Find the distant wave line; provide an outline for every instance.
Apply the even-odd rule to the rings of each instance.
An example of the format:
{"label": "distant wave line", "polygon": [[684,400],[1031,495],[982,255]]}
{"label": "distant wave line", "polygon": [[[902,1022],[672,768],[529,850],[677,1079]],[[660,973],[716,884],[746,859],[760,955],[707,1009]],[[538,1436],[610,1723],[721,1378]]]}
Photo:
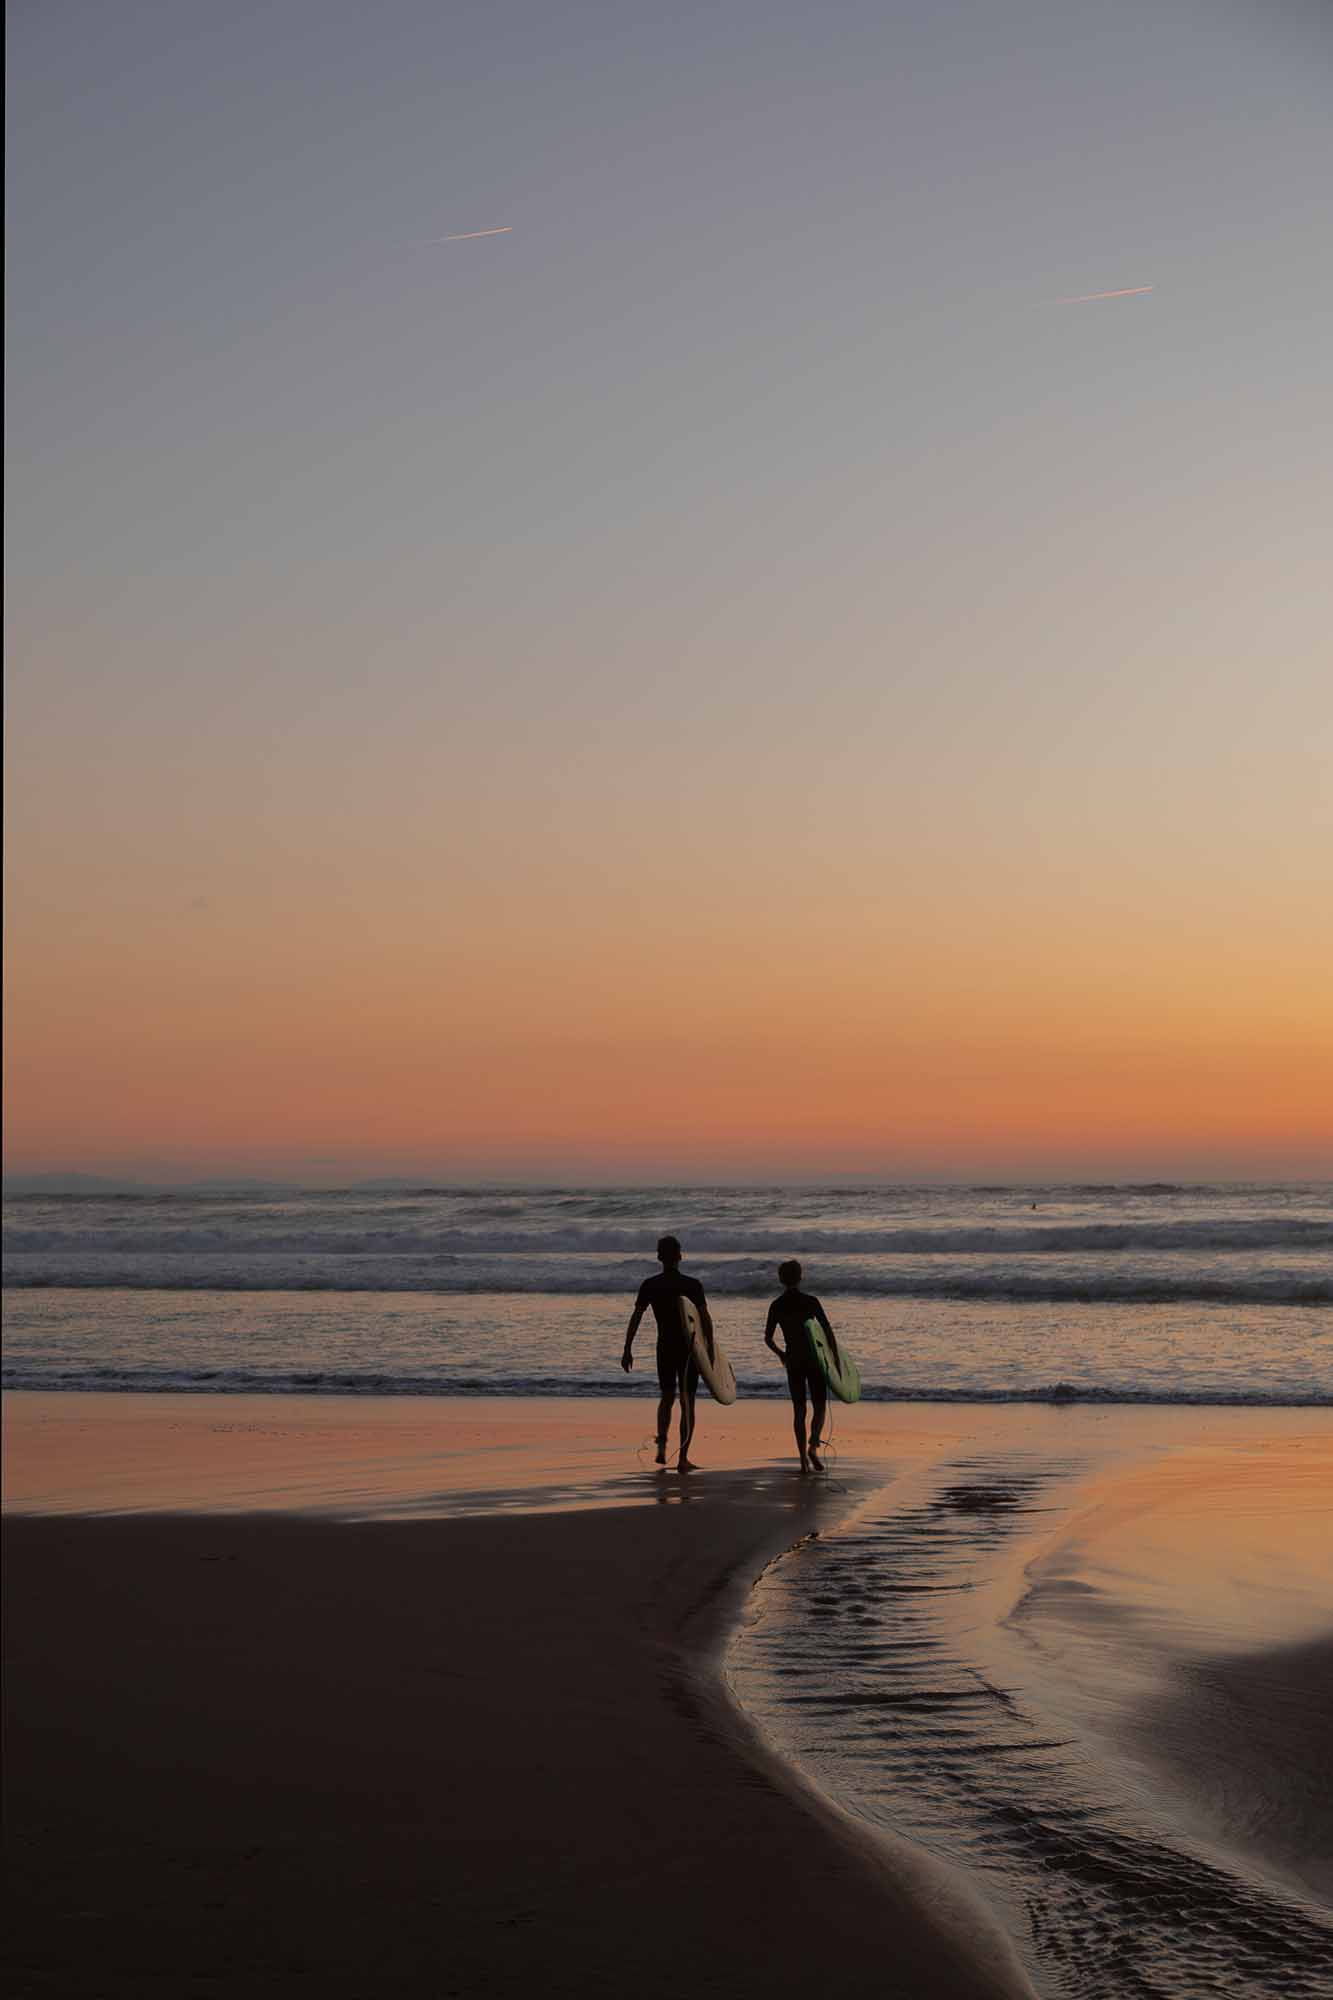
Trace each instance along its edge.
{"label": "distant wave line", "polygon": [[[646,1248],[642,1228],[600,1224],[547,1222],[527,1229],[439,1225],[426,1218],[395,1226],[353,1228],[265,1226],[265,1216],[251,1212],[233,1224],[117,1217],[108,1227],[14,1222],[2,1232],[5,1256],[92,1257],[204,1255],[238,1261],[253,1256],[396,1257],[451,1263],[461,1258],[623,1257],[641,1261]],[[856,1255],[1006,1257],[1333,1250],[1333,1222],[1317,1215],[1234,1219],[1201,1217],[1176,1221],[975,1223],[967,1225],[774,1228],[766,1225],[701,1223],[687,1232],[691,1260],[801,1255],[841,1260]]]}

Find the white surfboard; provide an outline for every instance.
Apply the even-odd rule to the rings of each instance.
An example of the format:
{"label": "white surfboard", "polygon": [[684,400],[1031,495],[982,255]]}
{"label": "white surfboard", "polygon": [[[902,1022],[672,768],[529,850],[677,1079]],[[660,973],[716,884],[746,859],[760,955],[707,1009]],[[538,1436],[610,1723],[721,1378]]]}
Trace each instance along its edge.
{"label": "white surfboard", "polygon": [[689,1299],[681,1296],[680,1303],[682,1326],[690,1357],[698,1367],[713,1399],[722,1404],[734,1404],[738,1393],[734,1372],[714,1334],[713,1349],[711,1355],[697,1309]]}

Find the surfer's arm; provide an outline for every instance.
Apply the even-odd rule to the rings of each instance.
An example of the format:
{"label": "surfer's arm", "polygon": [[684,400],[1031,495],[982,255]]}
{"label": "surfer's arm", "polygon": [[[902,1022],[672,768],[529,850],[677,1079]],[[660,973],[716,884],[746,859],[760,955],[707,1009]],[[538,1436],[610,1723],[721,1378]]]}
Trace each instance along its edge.
{"label": "surfer's arm", "polygon": [[785,1361],[785,1354],[783,1349],[778,1346],[774,1336],[778,1321],[777,1317],[778,1309],[777,1301],[773,1301],[769,1307],[764,1337],[765,1342],[779,1358]]}
{"label": "surfer's arm", "polygon": [[628,1373],[632,1367],[634,1339],[647,1307],[648,1302],[641,1290],[628,1322],[621,1362],[622,1368]]}

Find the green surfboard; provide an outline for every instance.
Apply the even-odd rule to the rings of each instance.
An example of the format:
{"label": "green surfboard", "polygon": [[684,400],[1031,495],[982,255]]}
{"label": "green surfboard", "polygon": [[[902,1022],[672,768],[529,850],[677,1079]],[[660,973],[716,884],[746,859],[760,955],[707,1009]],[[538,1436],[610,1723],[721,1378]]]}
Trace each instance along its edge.
{"label": "green surfboard", "polygon": [[858,1369],[842,1341],[838,1340],[836,1361],[823,1327],[815,1318],[808,1318],[804,1324],[821,1370],[833,1395],[843,1402],[853,1403],[861,1398],[861,1383]]}

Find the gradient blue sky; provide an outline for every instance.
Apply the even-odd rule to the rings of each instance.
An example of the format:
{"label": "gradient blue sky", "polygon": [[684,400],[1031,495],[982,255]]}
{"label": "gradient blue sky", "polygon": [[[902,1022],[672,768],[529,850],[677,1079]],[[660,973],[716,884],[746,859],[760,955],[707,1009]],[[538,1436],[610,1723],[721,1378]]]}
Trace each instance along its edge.
{"label": "gradient blue sky", "polygon": [[[694,1089],[632,1099],[631,1122],[678,1111],[701,1138],[671,1169],[762,1165],[774,1141],[753,1126],[769,1077],[793,1078],[799,1168],[1313,1171],[1333,1135],[1330,630],[1333,10],[1241,0],[913,0],[913,4],[197,6],[16,6],[10,18],[10,1145],[15,1166],[486,1167],[652,1170],[655,1155],[617,1125],[628,1082],[667,1060]],[[909,1079],[956,1078],[961,1037],[978,1084],[968,1110],[931,1117]],[[1150,296],[1064,307],[1068,295],[1144,284]],[[431,237],[504,225],[513,233],[435,247]],[[674,992],[683,950],[708,976]]]}

